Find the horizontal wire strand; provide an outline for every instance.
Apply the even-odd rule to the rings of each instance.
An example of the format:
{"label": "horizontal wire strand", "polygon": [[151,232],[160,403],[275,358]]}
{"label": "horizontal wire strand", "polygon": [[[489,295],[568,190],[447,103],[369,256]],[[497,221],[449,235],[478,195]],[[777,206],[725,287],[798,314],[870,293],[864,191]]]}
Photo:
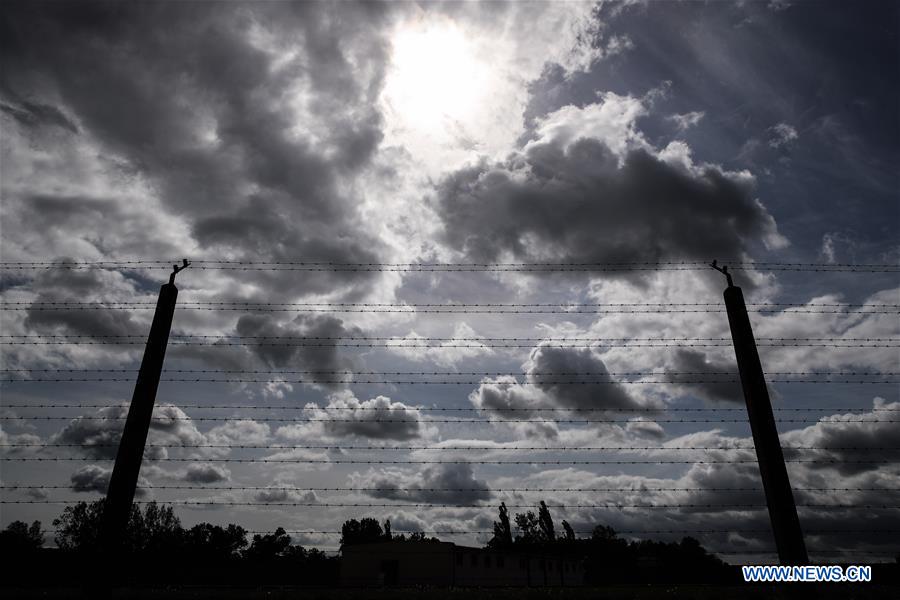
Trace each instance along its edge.
{"label": "horizontal wire strand", "polygon": [[[771,534],[772,529],[758,528],[736,528],[733,529],[614,529],[615,533],[631,535],[644,534],[682,534],[686,533],[703,534],[738,533],[752,533]],[[393,534],[468,535],[481,535],[494,534],[493,530],[448,529],[424,530],[392,529]],[[876,533],[895,534],[900,533],[900,529],[810,529],[809,533],[829,534],[848,533]],[[287,534],[326,535],[344,535],[341,530],[287,529],[281,529]],[[245,534],[273,534],[274,530],[245,530]],[[592,534],[595,530],[572,529],[577,534]],[[63,533],[62,529],[47,529],[46,532]]]}
{"label": "horizontal wire strand", "polygon": [[[233,339],[268,340],[297,339],[319,341],[337,340],[362,341],[468,341],[476,342],[489,341],[515,341],[532,342],[555,341],[564,342],[568,341],[579,342],[608,341],[713,341],[732,342],[732,338],[726,337],[709,338],[695,337],[545,337],[417,337],[412,338],[376,336],[301,336],[294,338],[287,336],[250,336],[225,334],[219,335],[212,335],[181,333],[174,333],[169,335],[169,339],[188,338],[218,339],[222,338]],[[0,334],[0,339],[9,338],[80,338],[101,339],[134,338],[145,340],[147,334]],[[799,338],[757,337],[755,341],[782,341],[786,342],[809,341],[858,341],[862,342],[877,341],[900,341],[900,337],[876,337],[872,338],[842,337],[813,337]]]}
{"label": "horizontal wire strand", "polygon": [[[511,349],[534,348],[535,344],[512,344],[474,343],[427,345],[416,343],[402,343],[336,342],[332,343],[295,341],[270,342],[266,341],[254,342],[244,341],[214,342],[176,339],[169,341],[168,346],[200,346],[212,348],[245,346],[262,347],[305,347],[328,348],[410,348],[424,350],[445,350],[461,348],[482,349]],[[576,344],[565,344],[543,343],[539,345],[546,348],[631,348],[635,347],[658,348],[698,348],[731,347],[733,342],[680,344],[674,343],[639,343],[606,344],[602,343]],[[69,341],[55,340],[18,340],[12,341],[0,340],[0,345],[10,346],[57,345],[130,345],[141,346],[146,343],[146,339],[136,340]],[[844,344],[806,343],[763,343],[757,343],[757,347],[808,347],[837,349],[842,348],[899,348],[900,343],[887,344],[875,343]]]}
{"label": "horizontal wire strand", "polygon": [[[573,460],[511,460],[503,461],[481,460],[386,460],[271,458],[203,458],[161,457],[147,460],[154,462],[266,463],[331,464],[419,465],[424,464],[469,464],[492,465],[658,465],[681,464],[758,464],[757,459],[747,460]],[[88,462],[98,460],[113,461],[114,457],[34,457],[0,456],[0,462]],[[882,462],[882,459],[860,460],[810,459],[785,459],[784,463],[813,464],[874,464]]]}
{"label": "horizontal wire strand", "polygon": [[[590,272],[669,271],[704,271],[709,269],[709,265],[702,261],[593,262],[501,263],[361,263],[282,261],[206,261],[192,261],[192,268],[198,270],[350,272]],[[756,270],[810,272],[886,273],[900,272],[898,265],[883,263],[860,264],[842,263],[757,262],[729,261],[732,270]],[[174,261],[92,261],[70,262],[32,261],[0,263],[0,270],[97,269],[170,269]]]}
{"label": "horizontal wire strand", "polygon": [[[211,311],[266,312],[329,313],[387,313],[420,314],[555,314],[563,315],[576,314],[639,314],[643,315],[666,314],[711,314],[726,313],[726,308],[708,309],[671,309],[639,310],[611,309],[542,309],[464,308],[448,307],[436,309],[422,309],[411,306],[407,308],[346,308],[342,307],[316,308],[293,307],[287,308],[276,308],[269,306],[204,306],[179,304],[179,309],[184,310]],[[155,305],[137,305],[119,304],[107,305],[25,306],[12,306],[8,304],[0,304],[0,311],[65,311],[88,310],[155,310]],[[849,312],[845,310],[834,310],[802,309],[789,309],[791,315],[804,314],[900,314],[900,309],[886,310],[858,310]],[[754,313],[775,312],[776,309],[760,309],[747,309]]]}
{"label": "horizontal wire strand", "polygon": [[[367,371],[347,369],[337,370],[297,370],[275,369],[256,370],[242,369],[188,369],[164,368],[161,373],[242,374],[274,374],[344,375],[385,376],[439,376],[443,377],[458,376],[495,376],[536,377],[542,375],[551,375],[555,377],[568,377],[597,376],[597,371],[564,371],[543,373],[539,371],[511,373],[507,370],[485,371]],[[807,371],[768,371],[763,374],[770,376],[803,376],[807,377],[822,376],[851,377],[891,377],[900,376],[900,372],[884,371],[831,371],[827,372]],[[136,373],[140,370],[136,368],[79,368],[21,368],[0,368],[0,373],[17,373],[21,372],[42,373]],[[738,372],[736,367],[733,372],[713,373],[706,371],[676,371],[664,370],[642,371],[607,371],[606,374],[612,376],[630,376],[635,377],[664,375],[674,377],[691,376],[733,377]]]}
{"label": "horizontal wire strand", "polygon": [[[629,421],[610,419],[510,419],[504,418],[500,420],[458,418],[460,419],[423,419],[422,423],[453,423],[469,425],[475,424],[522,423],[533,423],[537,424],[560,423],[582,424],[595,423],[628,423]],[[124,421],[126,417],[80,416],[76,417],[66,416],[20,416],[0,415],[0,420],[63,420],[68,421],[77,419],[103,421]],[[338,422],[358,423],[360,419],[348,418],[297,418],[259,417],[252,419],[258,422]],[[658,423],[747,423],[747,419],[723,419],[653,419]],[[180,421],[232,421],[241,417],[196,417],[165,416],[157,418],[157,422]],[[417,423],[411,416],[407,418],[385,418],[365,419],[365,423]],[[900,420],[886,419],[841,419],[838,423],[896,423]],[[807,423],[810,419],[775,419],[779,423]]]}
{"label": "horizontal wire strand", "polygon": [[[629,381],[595,380],[576,381],[572,380],[522,381],[507,382],[501,381],[469,380],[446,381],[424,380],[363,380],[350,378],[336,379],[313,378],[309,379],[288,379],[278,378],[277,383],[302,384],[345,384],[418,385],[447,386],[458,385],[473,386],[485,384],[529,386],[566,385],[635,385],[740,383],[740,379],[662,379]],[[872,385],[899,384],[899,380],[831,379],[770,379],[769,384],[839,384]],[[134,383],[132,378],[102,377],[90,378],[86,377],[78,378],[44,378],[24,379],[6,378],[0,379],[0,383],[103,382],[115,382]],[[160,379],[160,382],[203,383],[272,383],[273,379],[217,378],[189,378],[167,377]]]}
{"label": "horizontal wire strand", "polygon": [[[238,444],[144,444],[148,448],[188,449],[199,448],[288,450],[305,449],[382,451],[464,451],[468,450],[503,451],[651,451],[752,451],[756,449],[752,446],[740,447],[708,446],[685,447],[647,446],[628,447],[624,446],[524,446],[519,447],[471,446],[368,446],[331,444],[325,445]],[[883,446],[871,447],[849,446],[828,447],[820,446],[782,446],[782,450],[801,451],[843,451],[852,452],[899,451],[900,446]],[[119,443],[62,443],[38,444],[0,443],[0,448],[119,448]]]}
{"label": "horizontal wire strand", "polygon": [[[559,309],[580,308],[628,307],[632,308],[703,307],[722,308],[722,302],[703,302],[685,303],[671,302],[649,303],[511,303],[410,303],[340,302],[260,302],[238,301],[200,301],[182,300],[178,306],[201,306],[304,307],[417,308],[555,308]],[[98,306],[105,307],[109,305],[132,306],[157,306],[157,301],[128,300],[124,301],[97,301],[87,302],[67,300],[63,301],[22,301],[2,302],[7,306]],[[746,307],[763,308],[886,308],[899,309],[900,304],[876,303],[862,303],[858,304],[842,303],[745,303]]]}
{"label": "horizontal wire strand", "polygon": [[[477,508],[494,510],[496,506],[477,504],[419,503],[350,503],[231,501],[168,500],[164,503],[176,506],[249,506],[294,507],[351,508],[457,508],[464,509]],[[547,504],[547,508],[558,509],[670,509],[680,508],[701,509],[741,509],[766,510],[766,503],[756,504],[651,504],[630,504],[608,503],[606,504]],[[871,504],[860,505],[844,504],[801,504],[795,504],[799,508],[830,509],[840,510],[857,509],[880,510],[900,510],[900,506]],[[21,505],[26,504],[55,504],[72,505],[81,502],[74,500],[14,500],[0,499],[0,504]],[[531,504],[516,505],[511,503],[507,508],[515,509],[534,508]],[[148,504],[154,501],[136,501],[137,504]]]}
{"label": "horizontal wire strand", "polygon": [[[162,373],[217,373],[240,374],[306,374],[337,375],[348,374],[374,376],[380,375],[403,376],[496,376],[509,375],[521,377],[550,374],[554,376],[575,376],[596,375],[596,371],[566,371],[543,373],[536,371],[521,373],[512,373],[507,370],[485,371],[367,371],[347,369],[337,370],[283,370],[273,369],[257,370],[235,369],[179,369],[165,368]],[[900,372],[880,371],[831,371],[827,372],[807,371],[767,371],[764,375],[777,376],[899,376]],[[136,373],[140,369],[108,368],[91,369],[87,368],[76,369],[68,368],[9,368],[0,369],[0,373],[21,372],[67,372],[78,373],[87,372]],[[707,371],[681,371],[656,370],[652,371],[607,371],[607,375],[628,376],[668,375],[673,376],[719,376],[720,374]],[[734,373],[722,373],[722,376],[733,377]]]}
{"label": "horizontal wire strand", "polygon": [[[684,487],[614,488],[557,488],[551,487],[529,488],[448,487],[441,488],[429,487],[404,488],[364,487],[315,487],[271,486],[218,486],[196,485],[156,485],[144,486],[138,485],[140,489],[153,490],[255,491],[336,492],[474,492],[513,493],[586,492],[660,492],[683,491],[726,492],[742,493],[749,492],[763,492],[763,487],[724,488]],[[793,491],[816,492],[857,492],[861,491],[888,492],[900,492],[900,488],[816,488],[792,487]],[[23,489],[72,489],[72,483],[65,485],[26,485],[14,484],[0,485],[0,489],[18,490]]]}
{"label": "horizontal wire strand", "polygon": [[[501,412],[567,412],[571,413],[612,412],[640,413],[693,412],[745,412],[746,407],[714,407],[603,407],[564,408],[552,407],[515,407],[503,408]],[[178,405],[176,408],[198,410],[285,410],[370,411],[386,411],[383,407],[370,407],[301,405]],[[847,412],[861,411],[865,413],[888,412],[900,412],[900,408],[876,407],[771,407],[774,412],[822,412],[826,411]],[[124,404],[85,404],[56,403],[52,404],[2,404],[3,408],[14,409],[88,409],[124,407]],[[478,407],[425,407],[405,404],[405,409],[423,412],[486,412],[490,410]],[[160,411],[166,407],[161,405],[156,407]]]}

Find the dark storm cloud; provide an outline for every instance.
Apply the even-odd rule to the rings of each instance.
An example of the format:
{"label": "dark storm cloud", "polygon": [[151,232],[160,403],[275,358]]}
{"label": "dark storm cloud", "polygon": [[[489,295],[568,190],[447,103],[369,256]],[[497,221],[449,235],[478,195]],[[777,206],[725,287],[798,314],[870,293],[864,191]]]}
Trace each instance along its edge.
{"label": "dark storm cloud", "polygon": [[313,490],[302,493],[296,490],[286,489],[282,487],[273,487],[261,490],[252,495],[255,502],[276,503],[286,503],[291,502],[309,504],[318,503],[319,499]]}
{"label": "dark storm cloud", "polygon": [[[81,454],[93,458],[115,458],[128,410],[128,406],[110,406],[98,409],[95,413],[74,418],[59,432],[51,437],[51,443],[70,444],[77,446]],[[202,442],[202,436],[185,412],[175,406],[162,403],[154,408],[147,444],[194,445]],[[145,454],[145,459],[161,458],[166,455],[166,448],[158,447],[147,447]]]}
{"label": "dark storm cloud", "polygon": [[106,493],[111,473],[111,469],[98,466],[99,465],[88,465],[79,469],[70,476],[71,490],[78,492],[94,492]]}
{"label": "dark storm cloud", "polygon": [[[546,346],[541,345],[532,352],[528,374],[529,381],[533,382],[559,407],[573,410],[594,409],[612,409],[617,410],[642,408],[643,404],[629,393],[623,386],[615,383],[601,358],[588,349],[575,349]],[[571,385],[556,383],[580,380],[606,382],[602,385]]]}
{"label": "dark storm cloud", "polygon": [[727,379],[735,380],[738,376],[737,366],[730,362],[721,362],[713,360],[703,352],[693,350],[679,349],[673,353],[673,365],[667,371],[673,378],[679,373],[692,373],[684,378],[703,381],[702,383],[678,384],[678,388],[693,394],[709,402],[742,403],[744,399],[741,384],[735,381],[722,381]]}
{"label": "dark storm cloud", "polygon": [[[393,10],[388,6],[342,5],[339,16],[330,5],[315,3],[90,3],[11,3],[5,6],[0,27],[3,61],[0,92],[15,119],[38,118],[64,126],[63,114],[70,114],[110,153],[122,158],[130,171],[150,180],[164,205],[185,219],[201,248],[212,252],[226,250],[231,258],[359,262],[378,262],[379,241],[367,233],[355,210],[357,200],[345,185],[369,160],[382,138],[382,120],[377,105],[389,49],[385,34]],[[366,286],[372,277],[318,272],[301,277],[277,277],[282,291],[333,291],[335,285]],[[269,273],[240,273],[242,281],[256,280],[268,290]]]}
{"label": "dark storm cloud", "polygon": [[667,163],[642,149],[629,151],[622,162],[601,140],[581,139],[566,147],[554,141],[532,144],[502,163],[482,164],[460,170],[440,182],[436,207],[444,225],[444,241],[474,261],[495,261],[505,256],[525,262],[561,261],[578,263],[643,261],[650,262],[678,259],[708,260],[717,256],[737,257],[774,231],[768,212],[751,196],[747,185],[709,167],[698,173]]}
{"label": "dark storm cloud", "polygon": [[[617,411],[642,410],[650,406],[634,396],[612,378],[602,359],[589,349],[563,348],[541,345],[532,351],[526,370],[527,385],[523,385],[510,376],[484,380],[476,391],[468,397],[475,406],[500,419],[517,419],[539,416],[548,417],[547,409],[566,411],[609,409]],[[564,383],[577,381],[605,382],[599,385],[584,385]]]}
{"label": "dark storm cloud", "polygon": [[[836,415],[824,418],[814,425],[782,436],[791,445],[816,448],[815,453],[803,452],[801,458],[814,461],[809,464],[811,469],[833,469],[845,476],[879,469],[885,466],[900,462],[900,452],[897,448],[895,441],[900,438],[900,421],[890,416],[900,409],[900,402],[886,402],[879,399],[874,402],[874,411]],[[797,457],[798,452],[785,451],[787,458]]]}
{"label": "dark storm cloud", "polygon": [[[647,9],[639,2],[621,11],[615,3],[604,4],[597,9],[609,29],[633,40],[629,51],[593,64],[589,71],[571,74],[551,67],[532,86],[525,121],[534,126],[540,117],[567,105],[584,106],[596,101],[597,90],[631,95],[658,87],[662,81],[670,81],[670,93],[657,99],[655,113],[642,118],[641,129],[651,143],[663,146],[675,135],[687,142],[697,155],[710,159],[733,171],[750,167],[758,177],[759,195],[778,221],[779,229],[804,256],[803,260],[816,260],[815,249],[822,236],[839,229],[871,244],[871,259],[897,245],[895,236],[878,224],[897,221],[898,145],[900,78],[883,76],[900,70],[900,40],[895,31],[900,9],[895,1],[868,2],[865,10],[838,0],[799,2],[780,12],[769,11],[763,2],[662,2]],[[771,130],[783,123],[796,129],[800,137],[788,148],[770,148]],[[663,115],[687,114],[702,110],[705,118],[687,131],[677,131],[677,122]],[[847,210],[848,193],[867,210]],[[852,259],[864,262],[862,253]]]}
{"label": "dark storm cloud", "polygon": [[[110,478],[112,473],[112,469],[95,465],[87,465],[75,471],[70,477],[70,490],[77,492],[97,492],[103,494],[107,492]],[[149,483],[145,478],[141,477],[138,482],[135,492],[135,497],[143,497],[147,495],[147,490]]]}
{"label": "dark storm cloud", "polygon": [[181,478],[185,481],[192,483],[199,483],[204,484],[230,480],[230,472],[226,468],[207,463],[195,463],[188,466]]}
{"label": "dark storm cloud", "polygon": [[128,409],[124,406],[114,406],[99,409],[96,414],[84,417],[76,417],[51,439],[53,443],[73,444],[79,447],[81,452],[92,458],[104,458],[111,459],[115,458],[124,420],[127,415]]}
{"label": "dark storm cloud", "polygon": [[353,481],[355,486],[361,488],[378,488],[374,490],[366,490],[365,493],[371,497],[414,502],[456,505],[474,504],[483,501],[490,500],[492,496],[487,481],[476,479],[471,464],[466,463],[430,466],[415,474],[381,471],[355,477]]}
{"label": "dark storm cloud", "polygon": [[318,417],[334,418],[336,420],[323,422],[325,433],[337,438],[353,436],[384,440],[408,440],[421,437],[425,431],[420,411],[401,402],[392,402],[390,398],[381,396],[362,402],[348,392],[334,394],[326,408],[311,410]]}
{"label": "dark storm cloud", "polygon": [[[104,301],[115,302],[115,297],[124,295],[133,300],[134,286],[119,274],[95,269],[51,269],[35,278],[30,288],[38,294],[33,304],[26,313],[25,325],[28,329],[44,333],[56,333],[88,336],[98,338],[113,335],[132,335],[143,330],[128,310],[70,310],[63,308],[57,310],[47,303]],[[59,264],[72,264],[67,260],[59,260]]]}
{"label": "dark storm cloud", "polygon": [[[334,316],[310,314],[302,315],[287,323],[280,323],[273,317],[261,314],[248,314],[240,317],[235,328],[237,335],[244,337],[266,337],[256,345],[249,345],[250,350],[269,367],[276,368],[291,367],[295,370],[306,370],[320,372],[309,377],[313,381],[331,381],[342,378],[340,372],[352,372],[352,361],[347,357],[342,355],[337,347],[324,345],[323,339],[332,340],[360,334],[359,328],[345,326],[342,320]],[[283,345],[278,345],[281,338]]]}
{"label": "dark storm cloud", "polygon": [[659,424],[654,421],[641,417],[636,417],[629,420],[625,426],[626,431],[637,436],[648,438],[653,438],[658,440],[666,438],[666,432]]}
{"label": "dark storm cloud", "polygon": [[9,104],[0,102],[0,110],[8,114],[21,124],[27,127],[34,127],[49,126],[62,128],[72,133],[78,133],[78,127],[61,111],[56,106],[28,101],[23,101],[16,104]]}

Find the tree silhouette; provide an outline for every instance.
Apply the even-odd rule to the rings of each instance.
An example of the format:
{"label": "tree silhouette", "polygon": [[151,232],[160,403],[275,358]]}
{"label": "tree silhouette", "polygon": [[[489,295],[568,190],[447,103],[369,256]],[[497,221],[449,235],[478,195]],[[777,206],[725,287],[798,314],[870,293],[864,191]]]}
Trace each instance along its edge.
{"label": "tree silhouette", "polygon": [[269,560],[287,555],[291,546],[291,539],[282,527],[278,527],[274,533],[261,535],[257,534],[253,536],[252,542],[249,547],[244,553],[245,557],[253,560],[262,561]]}
{"label": "tree silhouette", "polygon": [[184,532],[179,519],[175,514],[172,506],[159,505],[154,501],[147,504],[143,512],[134,504],[126,532],[127,547],[134,551],[143,552],[160,553],[168,551],[181,545]]}
{"label": "tree silhouette", "polygon": [[522,534],[516,537],[516,542],[527,543],[534,543],[539,542],[541,533],[538,518],[532,510],[525,513],[517,513],[515,516],[515,521],[517,528]]}
{"label": "tree silhouette", "polygon": [[[160,552],[173,549],[181,543],[183,530],[172,506],[160,506],[155,501],[147,504],[143,513],[137,505],[132,505],[127,526],[123,536],[125,541],[125,552]],[[83,502],[65,507],[61,516],[54,520],[53,524],[57,531],[55,540],[59,548],[66,550],[94,551],[99,549],[100,528],[105,504],[105,499],[89,503]]]}
{"label": "tree silhouette", "polygon": [[[85,502],[80,502],[74,505],[66,506],[60,516],[52,521],[56,531],[55,541],[58,547],[64,550],[78,550],[85,551],[98,549],[100,528],[101,521],[105,504],[105,500],[99,500],[89,504]],[[132,507],[132,515],[138,508]]]}
{"label": "tree silhouette", "polygon": [[224,528],[220,526],[207,523],[201,523],[192,527],[184,533],[184,547],[187,554],[210,560],[224,560],[236,557],[243,548],[247,546],[246,531],[241,527],[231,524]]}
{"label": "tree silhouette", "polygon": [[492,548],[507,548],[512,546],[513,542],[509,514],[505,502],[501,502],[499,509],[499,521],[493,522],[493,538],[489,541],[488,546]]}
{"label": "tree silhouette", "polygon": [[4,531],[0,532],[0,549],[4,553],[26,553],[35,551],[41,548],[45,541],[41,526],[41,522],[36,520],[29,527],[25,522],[16,520],[10,523]]}
{"label": "tree silhouette", "polygon": [[564,538],[567,542],[571,542],[576,539],[574,531],[571,526],[566,520],[562,520],[562,525],[565,532],[565,538]]}
{"label": "tree silhouette", "polygon": [[540,503],[538,518],[542,541],[553,541],[556,539],[553,521],[548,508],[543,499]]}
{"label": "tree silhouette", "polygon": [[610,527],[601,525],[598,525],[593,528],[591,539],[596,540],[612,540],[617,539],[617,535],[614,530]]}
{"label": "tree silhouette", "polygon": [[384,532],[381,525],[376,519],[370,518],[364,518],[360,520],[352,519],[345,521],[342,527],[342,536],[340,541],[341,545],[349,545],[385,541]]}

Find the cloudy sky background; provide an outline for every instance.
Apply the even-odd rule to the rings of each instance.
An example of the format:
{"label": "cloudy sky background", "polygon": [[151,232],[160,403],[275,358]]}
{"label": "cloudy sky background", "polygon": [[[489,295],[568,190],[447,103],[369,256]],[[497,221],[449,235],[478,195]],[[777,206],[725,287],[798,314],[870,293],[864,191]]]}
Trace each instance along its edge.
{"label": "cloudy sky background", "polygon": [[[726,382],[737,375],[724,312],[655,312],[678,303],[720,303],[724,279],[709,268],[673,268],[672,263],[741,262],[736,278],[749,302],[793,305],[751,315],[766,371],[815,376],[770,375],[773,401],[780,412],[783,445],[816,448],[785,452],[793,481],[801,523],[811,550],[894,553],[900,521],[898,350],[898,163],[900,155],[898,8],[890,3],[774,2],[436,3],[4,3],[0,25],[2,328],[6,341],[46,342],[2,345],[5,378],[80,377],[56,369],[124,369],[116,382],[2,383],[2,444],[36,444],[38,448],[1,448],[9,458],[68,457],[79,461],[7,461],[1,466],[4,501],[96,499],[104,491],[121,423],[96,418],[124,416],[152,310],[47,310],[47,302],[151,302],[175,260],[196,261],[176,279],[181,293],[172,333],[204,335],[204,345],[171,342],[165,368],[264,371],[233,375],[168,373],[169,377],[233,377],[254,383],[161,383],[142,476],[141,500],[263,503],[177,508],[183,522],[236,522],[252,530],[336,530],[349,517],[390,518],[395,530],[488,531],[498,505],[580,504],[551,512],[583,532],[601,522],[620,530],[721,530],[696,537],[713,550],[751,555],[773,547],[740,388]],[[573,272],[391,270],[271,269],[278,262],[372,264],[588,264]],[[555,305],[544,313],[430,313],[420,304],[522,303]],[[12,264],[22,261],[88,262],[161,260],[160,268],[31,269]],[[316,310],[193,310],[190,302],[330,303]],[[1,518],[52,521],[61,504],[3,504]],[[321,347],[314,338],[386,337],[392,347]],[[867,373],[868,385],[800,383],[838,372]],[[436,504],[431,507],[277,507],[277,503]],[[333,303],[386,304],[395,312],[334,311]],[[459,460],[458,464],[367,465],[354,460]],[[816,346],[766,345],[763,338],[828,338]],[[334,534],[296,534],[295,542],[335,548]],[[603,488],[611,491],[510,493],[509,488]],[[826,271],[767,269],[766,263],[820,263]],[[646,338],[724,338],[708,345],[650,342]],[[569,464],[565,461],[685,461],[673,464]],[[267,269],[223,269],[218,261],[270,263]],[[608,271],[595,265],[645,262],[643,270]],[[338,449],[394,445],[435,449],[395,451]],[[559,385],[573,371],[600,385]],[[510,449],[516,445],[581,448],[554,452]],[[109,408],[37,409],[50,404],[92,404]],[[469,534],[442,538],[482,544],[489,536]],[[895,265],[861,272],[840,268],[844,264]],[[657,304],[638,314],[615,311],[629,304]],[[378,383],[397,380],[453,381],[450,385]],[[224,460],[255,457],[298,462],[238,463]],[[136,344],[109,344],[106,336],[135,336]],[[607,505],[654,504],[661,508],[601,508]],[[62,334],[90,344],[53,344]],[[711,383],[652,383],[674,377]],[[392,377],[386,372],[445,373]],[[273,371],[317,371],[312,377]]]}

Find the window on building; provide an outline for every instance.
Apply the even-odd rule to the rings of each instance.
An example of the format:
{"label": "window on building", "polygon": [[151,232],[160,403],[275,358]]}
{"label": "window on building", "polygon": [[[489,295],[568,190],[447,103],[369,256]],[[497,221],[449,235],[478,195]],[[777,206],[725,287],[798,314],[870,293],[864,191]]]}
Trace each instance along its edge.
{"label": "window on building", "polygon": [[472,554],[471,557],[471,566],[476,567],[478,566],[478,555],[476,554]]}
{"label": "window on building", "polygon": [[504,557],[498,555],[497,560],[497,567],[500,568],[504,568],[505,566],[505,561]]}
{"label": "window on building", "polygon": [[464,558],[463,553],[458,552],[456,555],[456,564],[461,566],[464,562]]}
{"label": "window on building", "polygon": [[491,567],[491,556],[487,553],[484,558],[484,565],[487,569]]}

